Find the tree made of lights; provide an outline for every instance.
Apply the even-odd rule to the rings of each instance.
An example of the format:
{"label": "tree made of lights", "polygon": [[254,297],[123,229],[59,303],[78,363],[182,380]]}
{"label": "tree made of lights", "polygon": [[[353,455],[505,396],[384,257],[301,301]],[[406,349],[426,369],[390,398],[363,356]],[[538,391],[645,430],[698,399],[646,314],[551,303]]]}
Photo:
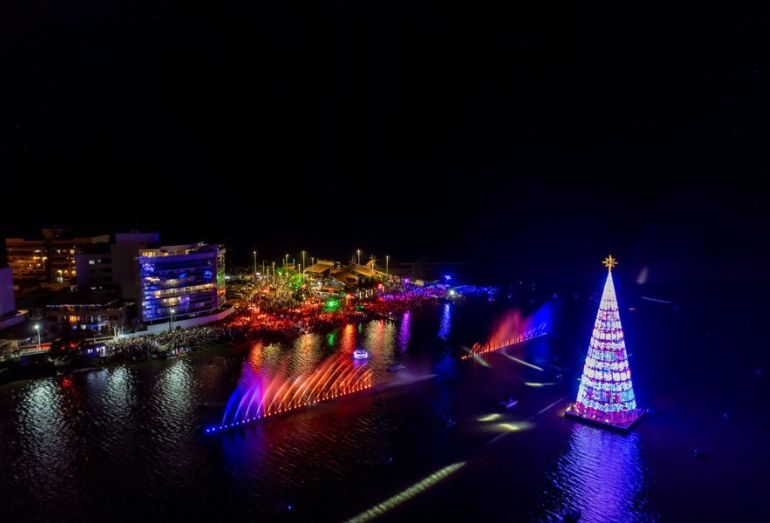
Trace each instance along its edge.
{"label": "tree made of lights", "polygon": [[568,407],[564,415],[628,431],[641,417],[646,411],[637,408],[614,285],[611,270],[618,262],[610,255],[602,263],[609,269],[588,350],[580,383],[576,402]]}

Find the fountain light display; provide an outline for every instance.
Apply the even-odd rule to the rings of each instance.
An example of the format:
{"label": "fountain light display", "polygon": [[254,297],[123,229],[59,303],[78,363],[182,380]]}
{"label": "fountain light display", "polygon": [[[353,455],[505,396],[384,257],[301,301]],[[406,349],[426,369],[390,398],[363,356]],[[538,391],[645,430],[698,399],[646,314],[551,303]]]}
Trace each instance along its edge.
{"label": "fountain light display", "polygon": [[475,343],[467,354],[461,356],[461,360],[467,360],[483,354],[499,351],[499,350],[521,344],[530,340],[547,335],[550,329],[550,308],[546,305],[530,317],[522,319],[519,311],[511,311],[504,315],[497,323],[490,338],[485,344]]}
{"label": "fountain light display", "polygon": [[228,402],[220,424],[205,429],[205,434],[214,434],[225,430],[234,428],[269,417],[283,414],[368,389],[373,387],[373,371],[368,365],[352,361],[348,354],[338,354],[325,360],[315,370],[292,377],[288,377],[279,372],[272,376],[257,374],[250,374],[233,393]]}

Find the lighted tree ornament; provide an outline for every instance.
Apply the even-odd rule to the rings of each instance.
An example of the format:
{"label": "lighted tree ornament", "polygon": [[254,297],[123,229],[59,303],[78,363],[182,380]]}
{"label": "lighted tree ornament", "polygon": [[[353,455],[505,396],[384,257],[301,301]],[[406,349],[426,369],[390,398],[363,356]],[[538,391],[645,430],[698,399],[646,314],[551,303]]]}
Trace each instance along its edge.
{"label": "lighted tree ornament", "polygon": [[576,401],[564,412],[567,416],[623,430],[628,430],[644,415],[645,410],[637,408],[614,285],[611,271],[617,265],[617,261],[611,254],[603,261],[608,273],[587,354]]}

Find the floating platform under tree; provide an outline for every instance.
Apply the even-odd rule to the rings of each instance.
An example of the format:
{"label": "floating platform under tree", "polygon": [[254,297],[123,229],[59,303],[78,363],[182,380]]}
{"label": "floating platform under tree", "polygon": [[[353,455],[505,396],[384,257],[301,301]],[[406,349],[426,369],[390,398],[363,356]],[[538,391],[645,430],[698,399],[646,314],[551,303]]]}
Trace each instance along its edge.
{"label": "floating platform under tree", "polygon": [[608,417],[606,413],[598,412],[589,412],[579,409],[576,404],[570,404],[563,414],[567,417],[590,424],[614,429],[625,432],[631,430],[641,419],[647,413],[647,409],[636,409],[624,412],[622,416]]}

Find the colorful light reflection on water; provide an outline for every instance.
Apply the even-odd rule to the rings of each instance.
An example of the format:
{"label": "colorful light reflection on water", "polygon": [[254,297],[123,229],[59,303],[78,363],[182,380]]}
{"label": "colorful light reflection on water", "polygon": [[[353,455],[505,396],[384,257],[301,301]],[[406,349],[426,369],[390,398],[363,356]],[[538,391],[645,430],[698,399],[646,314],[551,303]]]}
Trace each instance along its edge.
{"label": "colorful light reflection on water", "polygon": [[[158,360],[0,386],[0,468],[10,472],[0,477],[6,519],[42,521],[61,513],[71,520],[109,520],[120,514],[131,520],[253,520],[340,521],[400,499],[442,467],[467,460],[467,466],[436,486],[419,491],[392,514],[405,520],[423,517],[428,506],[433,519],[475,518],[484,521],[556,521],[569,509],[580,510],[583,521],[655,521],[659,513],[673,520],[742,520],[751,509],[766,507],[765,440],[744,438],[745,421],[712,423],[714,408],[687,402],[687,420],[663,411],[626,437],[563,420],[554,409],[538,414],[542,407],[563,396],[573,397],[575,380],[556,380],[556,372],[534,354],[581,360],[579,339],[574,350],[557,337],[544,338],[510,353],[544,368],[545,372],[500,356],[491,368],[460,363],[454,353],[467,340],[483,339],[487,308],[474,315],[466,305],[454,305],[450,343],[436,338],[443,307],[413,311],[410,317],[411,332],[402,324],[363,325],[360,336],[356,324],[291,342],[220,346],[176,360]],[[348,346],[366,348],[375,379],[408,379],[413,372],[433,377],[376,395],[362,394],[216,438],[200,438],[200,422],[219,423],[231,392],[245,374],[276,373],[285,362],[287,374],[301,374],[342,351],[346,330]],[[692,457],[690,440],[700,442],[706,433],[711,437],[712,462],[704,463]],[[668,357],[677,345],[662,336],[657,315],[646,329]],[[637,360],[642,383],[658,380],[653,362]],[[513,411],[504,411],[495,405],[503,392],[510,392],[521,402]],[[676,373],[686,386],[705,395],[702,376]],[[408,367],[394,375],[386,370],[395,353]],[[400,355],[402,333],[411,336],[407,355]],[[709,503],[703,503],[703,492],[709,492]],[[393,346],[371,347],[379,341]]]}
{"label": "colorful light reflection on water", "polygon": [[402,314],[399,330],[398,341],[398,349],[400,353],[406,352],[409,346],[410,339],[411,335],[411,311],[407,311]]}
{"label": "colorful light reflection on water", "polygon": [[582,424],[574,423],[565,452],[558,458],[554,470],[549,475],[550,486],[546,491],[542,514],[550,515],[549,521],[561,521],[564,514],[571,512],[579,512],[581,521],[598,523],[609,521],[657,521],[657,515],[649,510],[645,488],[649,482],[646,477],[648,473],[642,454],[640,435],[636,432],[621,434]]}
{"label": "colorful light reflection on water", "polygon": [[442,309],[439,331],[438,332],[438,338],[444,340],[448,340],[450,335],[451,330],[452,316],[452,307],[450,303],[444,303]]}

